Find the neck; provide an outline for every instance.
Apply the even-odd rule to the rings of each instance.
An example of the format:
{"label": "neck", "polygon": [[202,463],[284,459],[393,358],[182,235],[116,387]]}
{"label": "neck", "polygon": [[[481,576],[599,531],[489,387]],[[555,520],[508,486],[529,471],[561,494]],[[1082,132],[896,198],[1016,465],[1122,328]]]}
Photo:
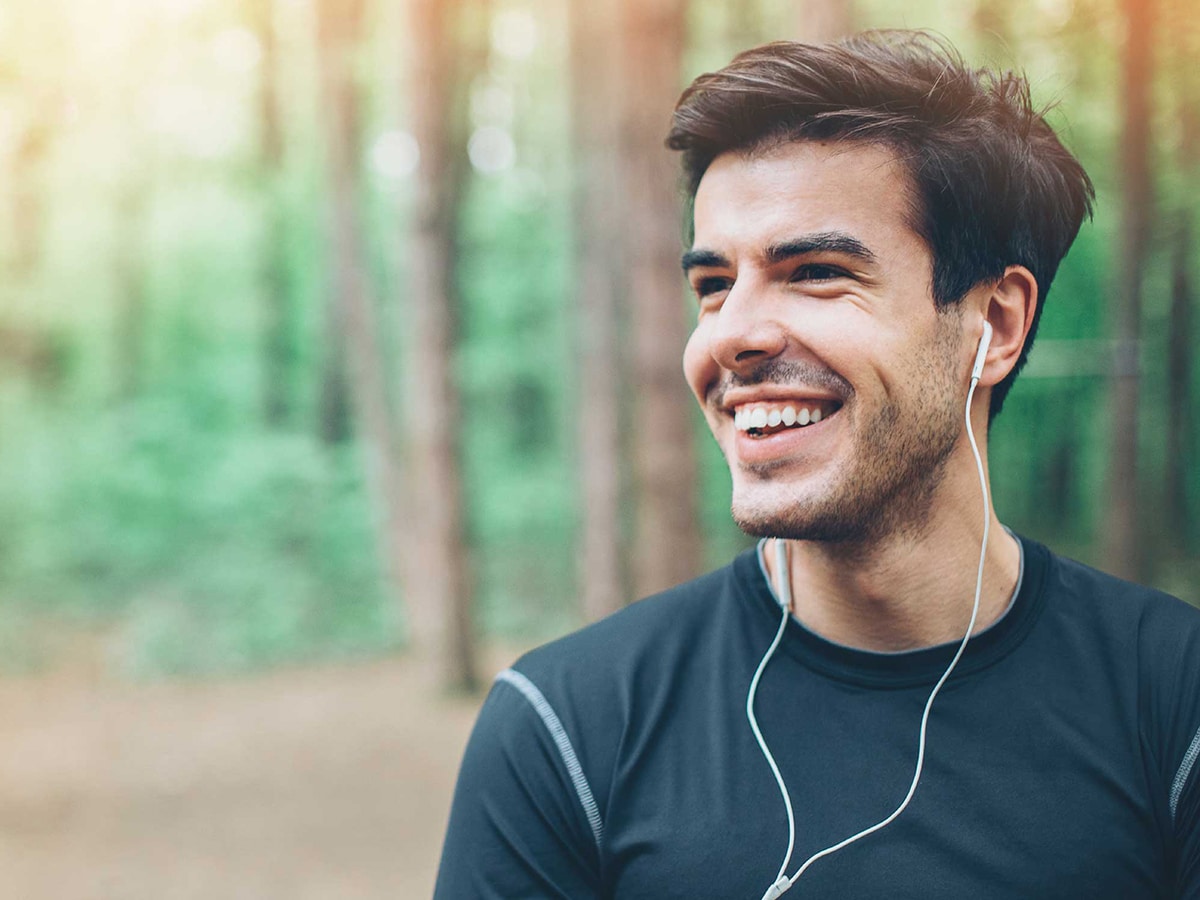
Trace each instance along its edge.
{"label": "neck", "polygon": [[[811,630],[835,642],[862,649],[880,651],[910,650],[961,639],[970,619],[984,527],[978,478],[972,492],[965,478],[949,478],[943,486],[946,500],[919,529],[905,529],[862,543],[789,542],[789,573],[795,616]],[[976,632],[993,625],[1007,607],[1019,575],[1020,549],[989,509],[990,524]],[[766,555],[769,573],[778,582],[773,552]]]}

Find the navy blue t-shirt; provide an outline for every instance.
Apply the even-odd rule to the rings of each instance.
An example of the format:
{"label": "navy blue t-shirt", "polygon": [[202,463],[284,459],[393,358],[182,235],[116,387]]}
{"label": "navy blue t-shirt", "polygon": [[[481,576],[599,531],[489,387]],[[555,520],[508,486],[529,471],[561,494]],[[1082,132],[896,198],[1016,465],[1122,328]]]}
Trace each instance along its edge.
{"label": "navy blue t-shirt", "polygon": [[[910,806],[887,828],[813,864],[785,897],[799,898],[1090,898],[1200,898],[1200,612],[1171,597],[1109,577],[1023,539],[1024,572],[1020,589],[1006,615],[973,640],[931,711],[923,776]],[[499,676],[480,714],[462,764],[435,894],[438,900],[545,898],[759,898],[775,878],[787,845],[787,818],[775,781],[746,721],[745,701],[752,674],[777,631],[782,613],[753,551],[730,566],[637,604],[586,629],[533,651]],[[796,847],[788,875],[813,853],[885,818],[903,799],[913,775],[922,708],[958,644],[893,654],[860,651],[826,641],[793,619],[759,686],[755,712],[796,807]]]}

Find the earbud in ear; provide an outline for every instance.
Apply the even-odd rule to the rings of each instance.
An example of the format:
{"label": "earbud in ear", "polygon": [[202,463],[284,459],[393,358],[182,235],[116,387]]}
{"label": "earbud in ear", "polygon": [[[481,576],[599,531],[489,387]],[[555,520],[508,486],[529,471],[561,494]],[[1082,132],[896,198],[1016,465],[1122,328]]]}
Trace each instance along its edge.
{"label": "earbud in ear", "polygon": [[971,380],[976,380],[981,377],[987,351],[989,347],[993,331],[990,323],[985,320],[983,324],[983,330],[978,347],[971,375]]}

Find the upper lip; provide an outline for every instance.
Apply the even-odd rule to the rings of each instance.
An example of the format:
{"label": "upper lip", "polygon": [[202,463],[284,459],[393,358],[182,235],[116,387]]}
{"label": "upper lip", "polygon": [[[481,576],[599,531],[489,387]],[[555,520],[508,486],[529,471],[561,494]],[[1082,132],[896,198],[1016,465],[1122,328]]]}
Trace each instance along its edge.
{"label": "upper lip", "polygon": [[835,403],[839,405],[843,403],[842,398],[821,390],[812,390],[796,387],[768,386],[761,386],[752,388],[734,388],[727,391],[721,401],[720,408],[731,416],[738,406],[756,403],[811,403],[824,404]]}

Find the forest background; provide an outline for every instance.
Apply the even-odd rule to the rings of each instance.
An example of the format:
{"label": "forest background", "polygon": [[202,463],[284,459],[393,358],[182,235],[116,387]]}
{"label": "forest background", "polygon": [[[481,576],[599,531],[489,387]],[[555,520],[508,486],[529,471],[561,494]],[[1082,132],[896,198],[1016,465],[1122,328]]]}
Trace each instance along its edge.
{"label": "forest background", "polygon": [[1200,501],[1196,294],[1200,168],[1200,40],[1196,2],[1094,0],[821,0],[635,0],[612,4],[550,0],[7,0],[0,17],[0,669],[24,672],[48,664],[67,632],[101,633],[106,667],[127,678],[220,674],[350,657],[419,653],[441,686],[478,684],[475,644],[481,637],[525,643],[552,637],[650,591],[722,564],[747,543],[728,519],[728,476],[678,373],[692,308],[678,270],[682,223],[672,156],[662,146],[673,101],[686,81],[765,39],[830,37],[860,27],[926,27],[948,37],[972,62],[1020,69],[1097,184],[1098,207],[1057,276],[1033,354],[990,438],[994,496],[1002,521],[1080,559],[1200,599]]}

